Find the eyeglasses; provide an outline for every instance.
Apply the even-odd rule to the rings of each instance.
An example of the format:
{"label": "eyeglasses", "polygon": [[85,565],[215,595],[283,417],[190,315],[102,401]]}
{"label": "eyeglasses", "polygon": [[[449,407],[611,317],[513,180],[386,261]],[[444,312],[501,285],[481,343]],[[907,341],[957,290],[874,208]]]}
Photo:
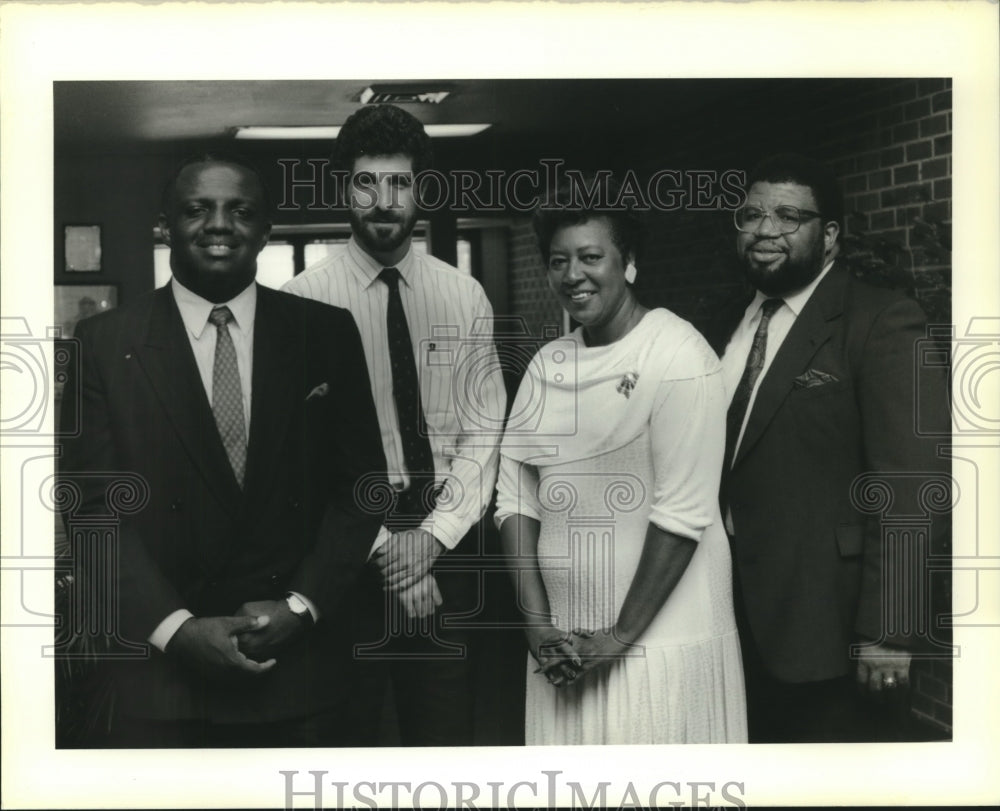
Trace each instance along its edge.
{"label": "eyeglasses", "polygon": [[760,228],[765,218],[769,217],[773,225],[783,234],[790,234],[798,230],[802,222],[821,217],[820,213],[787,205],[781,205],[769,211],[755,206],[744,206],[734,211],[734,223],[737,230],[747,233],[754,233]]}

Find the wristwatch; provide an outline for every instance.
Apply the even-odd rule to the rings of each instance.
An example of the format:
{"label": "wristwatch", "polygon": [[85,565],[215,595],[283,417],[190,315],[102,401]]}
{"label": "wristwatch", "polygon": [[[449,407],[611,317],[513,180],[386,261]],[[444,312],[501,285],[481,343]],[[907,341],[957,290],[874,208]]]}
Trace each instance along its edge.
{"label": "wristwatch", "polygon": [[296,594],[290,592],[285,595],[286,602],[290,611],[304,623],[307,627],[311,627],[314,622],[312,615],[304,601]]}

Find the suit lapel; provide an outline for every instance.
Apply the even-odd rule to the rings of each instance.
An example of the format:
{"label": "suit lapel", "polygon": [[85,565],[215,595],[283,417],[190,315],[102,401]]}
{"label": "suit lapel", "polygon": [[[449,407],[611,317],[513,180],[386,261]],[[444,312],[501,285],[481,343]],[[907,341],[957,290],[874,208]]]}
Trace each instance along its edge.
{"label": "suit lapel", "polygon": [[760,438],[794,385],[794,379],[806,369],[810,360],[833,332],[833,321],[842,314],[847,274],[835,265],[812,294],[787,335],[764,377],[758,390],[741,443],[733,463],[734,469]]}
{"label": "suit lapel", "polygon": [[296,398],[303,396],[296,384],[300,380],[299,365],[302,361],[302,352],[296,352],[297,332],[294,315],[280,295],[258,285],[257,308],[254,327],[252,398],[247,466],[244,491],[251,506],[256,500],[254,494],[270,486],[270,477],[284,445],[289,423],[296,407]]}
{"label": "suit lapel", "polygon": [[137,358],[187,453],[221,503],[234,512],[240,500],[240,490],[219,435],[180,314],[168,285],[154,294],[148,326],[144,339],[134,349]]}

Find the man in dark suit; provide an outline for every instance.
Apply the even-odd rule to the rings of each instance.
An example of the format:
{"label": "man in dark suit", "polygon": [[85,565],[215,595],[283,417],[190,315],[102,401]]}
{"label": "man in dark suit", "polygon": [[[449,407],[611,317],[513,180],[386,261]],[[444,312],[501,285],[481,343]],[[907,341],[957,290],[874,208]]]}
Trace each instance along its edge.
{"label": "man in dark suit", "polygon": [[364,565],[384,516],[365,507],[358,495],[367,487],[378,489],[385,465],[360,337],[349,312],[257,286],[256,261],[271,232],[267,193],[258,173],[239,159],[208,156],[184,164],[166,190],[160,227],[171,250],[172,283],[121,308],[79,323],[81,434],[65,442],[64,481],[80,490],[83,514],[104,509],[106,473],[143,477],[148,503],[120,524],[117,593],[122,636],[150,644],[147,658],[114,663],[117,702],[112,740],[116,746],[301,746],[350,744],[352,734],[335,720],[351,696],[350,646],[338,614],[346,593]]}
{"label": "man in dark suit", "polygon": [[[911,654],[927,608],[925,591],[894,596],[885,586],[913,576],[922,584],[919,565],[927,550],[917,538],[889,549],[881,522],[866,509],[859,487],[865,474],[882,477],[892,491],[899,514],[920,512],[923,484],[946,481],[948,467],[933,442],[915,432],[915,404],[931,409],[938,425],[947,425],[946,378],[929,370],[915,373],[915,342],[925,336],[925,318],[919,306],[904,295],[860,282],[837,261],[843,204],[835,179],[821,164],[801,156],[779,155],[761,162],[748,177],[746,203],[735,214],[738,253],[754,292],[751,302],[741,301],[722,339],[724,376],[731,397],[721,504],[733,546],[737,611],[744,651],[751,742],[894,740],[900,735],[892,702],[907,686]],[[904,604],[910,608],[902,622],[895,621]]]}

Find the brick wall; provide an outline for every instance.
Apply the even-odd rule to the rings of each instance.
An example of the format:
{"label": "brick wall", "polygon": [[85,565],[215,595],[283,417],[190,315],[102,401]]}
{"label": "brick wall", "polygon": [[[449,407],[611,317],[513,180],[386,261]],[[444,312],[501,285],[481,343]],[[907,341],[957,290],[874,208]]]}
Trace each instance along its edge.
{"label": "brick wall", "polygon": [[867,272],[883,276],[914,293],[934,322],[950,322],[951,167],[951,81],[944,79],[901,80],[896,86],[875,92],[861,100],[857,132],[843,126],[833,127],[823,148],[829,151],[832,166],[842,180],[849,214],[846,222],[845,247],[850,258]]}
{"label": "brick wall", "polygon": [[952,731],[952,660],[945,658],[929,660],[921,660],[914,663],[911,669],[912,697],[911,709],[913,716],[929,726],[940,729],[950,735]]}
{"label": "brick wall", "polygon": [[547,328],[559,329],[562,322],[562,312],[557,300],[547,284],[534,232],[528,219],[521,219],[514,223],[509,232],[510,267],[509,272],[509,297],[511,312],[523,318],[529,335],[541,336]]}

